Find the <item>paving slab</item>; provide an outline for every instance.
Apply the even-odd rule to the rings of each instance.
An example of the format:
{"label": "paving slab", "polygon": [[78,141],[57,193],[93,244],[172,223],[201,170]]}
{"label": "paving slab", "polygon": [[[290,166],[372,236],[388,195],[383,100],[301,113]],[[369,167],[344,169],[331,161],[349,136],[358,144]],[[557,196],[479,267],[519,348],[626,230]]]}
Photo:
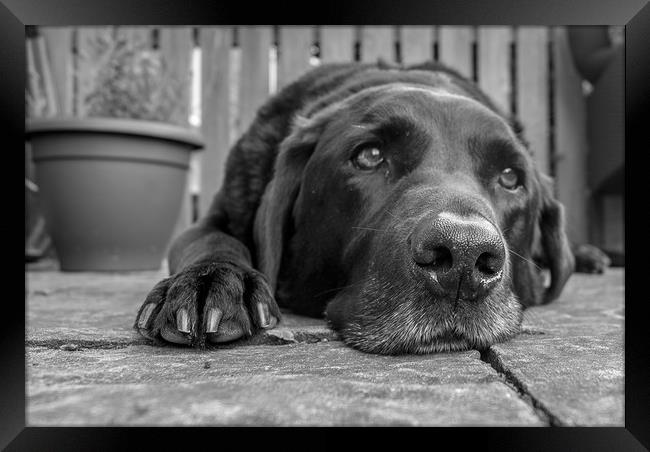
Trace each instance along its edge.
{"label": "paving slab", "polygon": [[281,326],[245,341],[212,347],[204,351],[172,347],[153,347],[130,329],[136,312],[151,287],[164,276],[164,272],[104,273],[65,273],[43,269],[26,272],[27,314],[27,413],[29,425],[519,425],[623,425],[623,336],[624,314],[623,270],[611,269],[603,276],[573,275],[561,299],[549,305],[526,311],[523,335],[480,354],[476,351],[418,356],[387,357],[361,353],[344,346],[322,320],[299,317],[285,311]]}
{"label": "paving slab", "polygon": [[[151,288],[166,275],[163,271],[153,272],[109,273],[39,271],[27,273],[26,288],[28,301],[27,314],[27,345],[34,346],[62,345],[70,343],[99,347],[108,345],[147,344],[147,340],[138,335],[132,328],[138,310]],[[337,335],[328,328],[323,320],[294,315],[284,310],[281,324],[273,330],[265,331],[250,339],[239,341],[237,345],[252,345],[268,343],[303,342],[313,342],[324,339],[335,340]]]}
{"label": "paving slab", "polygon": [[520,390],[529,395],[539,409],[547,415],[553,425],[606,426],[624,426],[624,273],[620,270],[611,269],[603,275],[574,275],[569,282],[561,298],[548,306],[533,308],[526,312],[524,326],[528,334],[521,335],[511,341],[493,346],[487,357],[494,367],[508,376],[509,381]]}
{"label": "paving slab", "polygon": [[304,425],[544,425],[535,410],[519,398],[479,356],[477,351],[419,356],[375,356],[355,351],[338,342],[320,342],[315,344],[265,345],[233,348],[210,353],[148,346],[131,346],[114,349],[79,349],[72,351],[31,346],[28,353],[28,425],[35,425]]}
{"label": "paving slab", "polygon": [[533,399],[536,407],[542,410],[548,417],[553,425],[564,426],[624,426],[624,359],[622,334],[609,333],[603,336],[577,336],[553,338],[526,337],[492,347],[490,358],[497,369],[507,374],[510,381]]}

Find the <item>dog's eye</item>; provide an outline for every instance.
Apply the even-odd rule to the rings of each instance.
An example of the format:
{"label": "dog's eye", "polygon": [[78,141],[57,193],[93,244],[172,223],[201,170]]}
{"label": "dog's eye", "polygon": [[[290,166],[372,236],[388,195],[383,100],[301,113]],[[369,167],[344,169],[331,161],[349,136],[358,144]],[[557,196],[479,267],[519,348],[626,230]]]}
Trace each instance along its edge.
{"label": "dog's eye", "polygon": [[353,158],[353,162],[359,169],[369,170],[377,168],[384,160],[383,154],[378,148],[374,147],[366,147],[357,152]]}
{"label": "dog's eye", "polygon": [[511,168],[505,168],[499,176],[499,182],[504,188],[508,189],[513,190],[519,186],[519,178],[516,172]]}

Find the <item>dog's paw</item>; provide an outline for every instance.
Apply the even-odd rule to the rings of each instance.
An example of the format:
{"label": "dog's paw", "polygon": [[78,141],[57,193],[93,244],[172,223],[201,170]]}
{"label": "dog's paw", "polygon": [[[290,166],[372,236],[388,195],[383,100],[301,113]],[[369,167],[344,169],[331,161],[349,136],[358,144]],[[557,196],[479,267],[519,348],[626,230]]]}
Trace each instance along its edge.
{"label": "dog's paw", "polygon": [[244,268],[228,263],[213,262],[196,264],[159,282],[150,292],[138,312],[134,327],[141,335],[158,343],[165,342],[202,347],[208,342],[227,342],[251,335],[260,330],[273,328],[280,320],[280,312],[265,278],[261,273],[249,268]]}
{"label": "dog's paw", "polygon": [[575,246],[573,252],[575,259],[575,271],[581,273],[603,273],[605,269],[610,266],[611,262],[610,258],[600,249],[592,245],[586,244]]}

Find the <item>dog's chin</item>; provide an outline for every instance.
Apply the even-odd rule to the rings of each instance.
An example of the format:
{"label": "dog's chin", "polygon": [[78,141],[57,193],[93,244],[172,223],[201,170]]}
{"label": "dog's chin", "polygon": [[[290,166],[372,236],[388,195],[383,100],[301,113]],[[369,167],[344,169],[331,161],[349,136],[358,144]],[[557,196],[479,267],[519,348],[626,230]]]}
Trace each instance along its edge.
{"label": "dog's chin", "polygon": [[494,344],[508,340],[519,333],[523,315],[521,306],[512,291],[498,291],[479,301],[454,303],[448,300],[432,300],[430,294],[418,294],[410,293],[410,297],[392,297],[385,292],[377,295],[374,299],[368,299],[369,291],[365,290],[356,307],[345,321],[334,326],[345,343],[353,348],[370,353],[394,355],[399,354],[422,354],[459,351],[474,349],[483,350]]}

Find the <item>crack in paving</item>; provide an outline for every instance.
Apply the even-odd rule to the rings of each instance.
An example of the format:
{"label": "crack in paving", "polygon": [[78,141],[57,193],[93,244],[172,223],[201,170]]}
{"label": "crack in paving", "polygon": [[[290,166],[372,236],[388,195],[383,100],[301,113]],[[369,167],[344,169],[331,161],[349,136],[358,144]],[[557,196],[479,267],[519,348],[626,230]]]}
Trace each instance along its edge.
{"label": "crack in paving", "polygon": [[515,391],[522,400],[533,409],[538,417],[544,422],[553,427],[565,426],[567,425],[556,416],[540,401],[533,396],[528,390],[525,384],[518,378],[514,374],[491,347],[486,350],[478,350],[480,353],[480,359],[491,366],[503,380],[506,385]]}
{"label": "crack in paving", "polygon": [[[205,350],[225,349],[244,346],[269,345],[275,346],[282,345],[336,341],[340,339],[332,332],[283,331],[280,335],[265,333],[242,339],[231,343],[215,344],[206,344]],[[72,351],[78,351],[84,349],[122,349],[130,346],[147,345],[153,345],[152,341],[144,339],[104,340],[73,339],[68,338],[64,339],[26,340],[25,347],[39,347],[53,350]],[[164,346],[177,348],[179,346],[162,344]],[[274,334],[274,330],[269,330]]]}
{"label": "crack in paving", "polygon": [[144,340],[140,341],[115,341],[81,340],[59,339],[49,339],[47,340],[28,340],[24,343],[26,347],[40,347],[54,350],[56,349],[64,351],[78,351],[82,349],[104,349],[108,350],[113,349],[120,349],[125,348],[131,345],[145,345],[149,343]]}

